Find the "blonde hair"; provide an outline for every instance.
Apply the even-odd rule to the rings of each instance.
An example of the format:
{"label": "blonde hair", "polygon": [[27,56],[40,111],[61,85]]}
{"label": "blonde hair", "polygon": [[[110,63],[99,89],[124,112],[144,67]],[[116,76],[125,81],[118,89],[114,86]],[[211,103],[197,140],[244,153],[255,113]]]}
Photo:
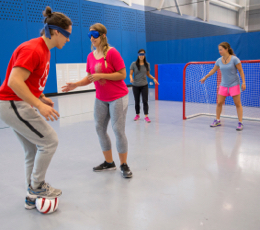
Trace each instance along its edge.
{"label": "blonde hair", "polygon": [[[99,32],[101,36],[100,35],[101,42],[100,44],[102,48],[105,62],[105,66],[107,69],[107,63],[106,58],[109,47],[108,40],[107,42],[107,38],[106,36],[104,37],[101,35],[105,34],[105,35],[107,34],[107,30],[105,26],[104,25],[100,23],[96,23],[96,24],[90,26],[90,31],[91,29]],[[93,43],[91,46],[91,50],[94,50]]]}

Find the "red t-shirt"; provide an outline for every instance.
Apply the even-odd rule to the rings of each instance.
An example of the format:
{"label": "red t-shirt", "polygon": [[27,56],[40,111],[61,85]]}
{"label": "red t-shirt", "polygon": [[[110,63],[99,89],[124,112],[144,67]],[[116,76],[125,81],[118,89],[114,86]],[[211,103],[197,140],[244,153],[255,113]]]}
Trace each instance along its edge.
{"label": "red t-shirt", "polygon": [[[86,71],[91,74],[98,73],[112,73],[117,72],[122,69],[126,67],[123,60],[120,54],[115,48],[111,48],[107,53],[106,62],[107,60],[107,68],[105,67],[105,63],[104,58],[97,60],[94,56],[93,52],[90,53],[87,58],[87,67]],[[101,79],[99,81],[93,82],[95,83],[96,91],[96,96],[99,100],[106,101],[113,101],[118,99],[128,94],[128,89],[124,81],[125,80],[111,81],[113,80]]]}
{"label": "red t-shirt", "polygon": [[43,91],[48,77],[50,65],[50,51],[47,46],[43,39],[40,37],[28,41],[23,43],[16,48],[9,62],[6,74],[6,77],[0,89],[0,100],[4,100],[7,101],[12,100],[17,101],[21,101],[22,99],[18,97],[12,89],[8,86],[8,82],[10,74],[14,66],[15,67],[21,67],[26,69],[30,71],[31,73],[29,77],[25,82],[28,87],[34,96],[39,97]]}

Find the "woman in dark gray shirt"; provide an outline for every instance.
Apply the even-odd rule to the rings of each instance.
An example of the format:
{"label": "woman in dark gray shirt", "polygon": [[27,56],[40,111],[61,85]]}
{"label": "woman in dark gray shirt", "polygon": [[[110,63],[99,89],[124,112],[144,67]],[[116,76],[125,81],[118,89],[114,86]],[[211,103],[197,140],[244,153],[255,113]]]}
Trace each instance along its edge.
{"label": "woman in dark gray shirt", "polygon": [[[135,105],[136,115],[134,119],[134,121],[136,121],[141,118],[140,117],[140,96],[142,93],[143,108],[145,116],[145,121],[149,123],[151,122],[151,121],[148,116],[148,108],[149,110],[148,101],[148,82],[146,76],[147,76],[152,79],[153,79],[155,84],[159,84],[155,78],[150,74],[150,64],[146,61],[145,54],[145,50],[141,48],[138,52],[138,59],[130,65],[130,81],[133,85],[133,92],[135,100]],[[134,73],[134,78],[133,76]]]}

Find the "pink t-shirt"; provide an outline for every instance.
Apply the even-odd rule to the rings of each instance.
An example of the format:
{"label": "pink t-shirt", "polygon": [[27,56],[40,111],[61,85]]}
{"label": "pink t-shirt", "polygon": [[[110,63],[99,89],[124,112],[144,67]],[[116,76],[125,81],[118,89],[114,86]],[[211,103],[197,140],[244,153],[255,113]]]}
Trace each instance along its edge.
{"label": "pink t-shirt", "polygon": [[[105,63],[104,58],[97,60],[94,56],[93,52],[90,53],[87,58],[87,67],[86,71],[91,74],[98,73],[112,73],[117,72],[122,69],[126,67],[123,60],[120,54],[115,48],[111,48],[107,53],[106,62],[107,60],[107,68],[105,68]],[[125,80],[111,81],[113,80],[101,79],[98,81],[94,82],[96,89],[96,96],[99,100],[106,101],[113,101],[118,99],[128,94],[128,89],[124,81]]]}

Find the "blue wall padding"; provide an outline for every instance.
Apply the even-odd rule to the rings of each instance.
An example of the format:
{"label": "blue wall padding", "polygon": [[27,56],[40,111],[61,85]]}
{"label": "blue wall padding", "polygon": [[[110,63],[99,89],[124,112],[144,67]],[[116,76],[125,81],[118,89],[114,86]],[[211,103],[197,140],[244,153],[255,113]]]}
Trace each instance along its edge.
{"label": "blue wall padding", "polygon": [[151,12],[147,11],[145,14],[146,28],[147,38],[147,42],[162,41],[176,40],[193,38],[200,37],[215,36],[231,34],[245,33],[245,30],[238,27],[232,26],[225,26],[219,22],[214,24],[210,22],[205,22],[197,18],[188,18],[185,16],[180,16],[177,14],[171,13],[171,15],[164,15],[171,12],[167,11],[161,11]]}
{"label": "blue wall padding", "polygon": [[1,45],[0,66],[0,84],[4,81],[8,64],[14,50],[18,46],[23,42],[27,40],[27,30],[25,12],[26,9],[25,4],[18,2],[14,5],[11,0],[7,0],[5,5],[1,1],[2,8],[6,7],[5,15],[1,9],[0,20],[0,30],[2,31],[1,38]]}
{"label": "blue wall padding", "polygon": [[[89,26],[97,22],[104,24],[108,30],[108,42],[119,51],[125,61],[127,73],[126,84],[129,84],[129,68],[131,63],[137,59],[137,51],[142,48],[147,51],[147,60],[151,65],[151,74],[154,75],[154,64],[177,63],[186,63],[190,61],[202,61],[215,60],[219,57],[217,46],[221,41],[229,41],[240,59],[260,59],[259,32],[251,33],[244,33],[240,28],[228,28],[224,26],[201,22],[197,20],[190,20],[178,16],[174,17],[122,7],[98,3],[82,0],[36,0],[32,1],[20,0],[6,0],[2,2],[2,7],[4,14],[0,14],[0,29],[5,32],[5,36],[1,36],[2,52],[0,59],[0,83],[4,80],[6,69],[12,53],[17,46],[25,41],[39,36],[40,31],[43,27],[43,19],[42,12],[48,4],[55,11],[59,11],[63,12],[71,18],[73,23],[73,28],[70,40],[62,50],[54,49],[51,52],[51,64],[49,76],[44,93],[57,93],[56,68],[56,63],[85,63],[87,56],[91,51],[91,44],[88,35]],[[228,34],[230,35],[214,36],[221,34]],[[153,82],[149,78],[149,84]]]}
{"label": "blue wall padding", "polygon": [[159,84],[158,91],[158,99],[160,100],[181,101],[182,101],[183,96],[182,92],[183,82],[182,75],[183,77],[183,69],[185,65],[186,64],[180,63],[176,64],[164,64],[158,65],[158,81],[160,85]]}
{"label": "blue wall padding", "polygon": [[5,0],[2,4],[4,14],[0,16],[0,29],[5,32],[5,36],[1,36],[2,50],[3,55],[0,58],[0,67],[1,71],[0,78],[0,84],[4,80],[7,66],[13,52],[17,46],[26,41],[40,36],[40,31],[43,27],[43,19],[42,12],[48,5],[52,7],[53,11],[63,12],[70,17],[73,23],[72,35],[70,37],[70,42],[65,45],[63,49],[59,50],[55,48],[51,52],[51,63],[49,77],[45,88],[44,93],[57,93],[56,67],[56,63],[85,63],[88,55],[91,51],[91,45],[90,40],[87,35],[89,30],[89,26],[98,22],[106,26],[108,31],[107,35],[109,44],[117,49],[121,54],[125,62],[127,73],[126,84],[130,84],[129,73],[130,63],[136,60],[138,49],[142,48],[146,50],[146,35],[144,18],[146,14],[142,11],[130,9],[123,7],[114,6],[82,0],[36,0],[32,1],[20,0]]}
{"label": "blue wall padding", "polygon": [[193,61],[216,61],[220,56],[218,50],[218,44],[224,41],[229,42],[234,50],[235,54],[242,60],[253,60],[260,59],[260,47],[259,43],[260,37],[260,32],[254,32],[250,33],[247,33],[207,37],[187,39],[166,41],[150,42],[147,43],[147,59],[150,63],[152,67],[151,72],[152,76],[154,73],[154,64],[181,63],[187,63]]}

